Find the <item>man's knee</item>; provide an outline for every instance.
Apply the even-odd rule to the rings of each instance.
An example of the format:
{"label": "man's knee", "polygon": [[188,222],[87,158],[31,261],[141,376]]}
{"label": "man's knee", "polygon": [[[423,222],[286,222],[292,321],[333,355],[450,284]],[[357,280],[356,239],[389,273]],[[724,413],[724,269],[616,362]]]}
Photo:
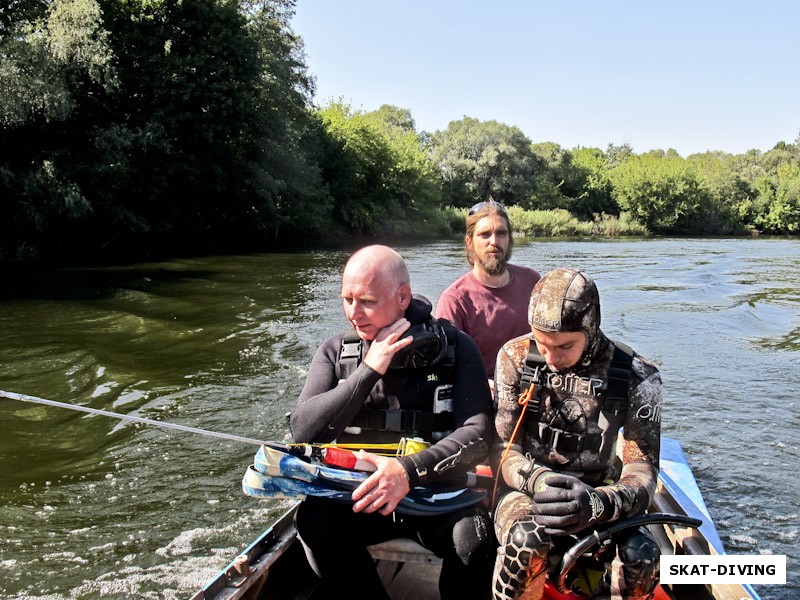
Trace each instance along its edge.
{"label": "man's knee", "polygon": [[657,542],[648,534],[640,530],[632,534],[619,546],[618,555],[622,564],[627,589],[643,591],[651,591],[658,581],[660,557],[661,553]]}
{"label": "man's knee", "polygon": [[325,503],[315,502],[310,498],[301,503],[295,515],[295,527],[305,546],[314,550],[324,550],[326,545],[339,537],[334,530],[341,521],[341,517],[337,519],[334,503],[330,502]]}
{"label": "man's knee", "polygon": [[512,524],[498,550],[495,564],[493,582],[493,598],[505,600],[518,597],[522,590],[530,589],[534,597],[538,597],[544,583],[542,577],[546,570],[547,558],[550,551],[550,536],[544,532],[544,527],[537,524],[532,515],[527,515]]}
{"label": "man's knee", "polygon": [[654,539],[648,535],[642,532],[637,532],[630,536],[620,547],[619,553],[621,561],[627,568],[638,571],[651,570],[658,568],[660,557],[660,548]]}
{"label": "man's knee", "polygon": [[506,565],[513,571],[520,572],[527,571],[533,561],[546,559],[550,547],[550,536],[544,532],[544,527],[536,523],[532,516],[518,520],[511,528],[505,540],[504,552]]}
{"label": "man's knee", "polygon": [[452,534],[455,552],[461,562],[465,565],[479,561],[490,561],[494,551],[494,539],[491,522],[487,512],[480,511],[471,515],[462,517],[455,523]]}

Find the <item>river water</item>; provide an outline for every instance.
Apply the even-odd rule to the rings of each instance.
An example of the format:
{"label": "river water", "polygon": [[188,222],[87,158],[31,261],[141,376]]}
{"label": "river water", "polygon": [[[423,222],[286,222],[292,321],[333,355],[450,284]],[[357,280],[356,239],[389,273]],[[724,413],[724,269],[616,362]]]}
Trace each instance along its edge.
{"label": "river water", "polygon": [[[197,258],[110,268],[70,269],[6,277],[0,292],[0,389],[258,439],[286,439],[285,415],[300,391],[308,363],[319,341],[345,327],[338,295],[340,273],[349,252],[316,252]],[[665,390],[663,432],[681,441],[729,553],[788,556],[787,586],[758,586],[765,600],[800,599],[800,563],[797,550],[800,516],[798,369],[800,365],[800,241],[791,239],[518,240],[512,261],[546,271],[557,266],[579,266],[594,275],[600,289],[605,333],[624,341],[660,366]],[[256,446],[0,398],[0,598],[188,598],[287,506],[283,501],[260,501],[243,495],[239,484]],[[441,291],[467,268],[459,242],[396,246],[409,263],[414,291],[435,301]]]}

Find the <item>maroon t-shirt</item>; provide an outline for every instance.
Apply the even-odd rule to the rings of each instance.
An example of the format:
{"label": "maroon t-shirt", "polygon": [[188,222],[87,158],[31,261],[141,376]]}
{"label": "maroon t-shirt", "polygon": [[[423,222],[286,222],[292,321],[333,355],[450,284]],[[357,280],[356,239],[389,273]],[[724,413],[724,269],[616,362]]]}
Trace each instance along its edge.
{"label": "maroon t-shirt", "polygon": [[436,304],[435,317],[450,319],[459,330],[463,331],[474,339],[481,353],[487,376],[493,378],[497,354],[504,343],[513,338],[530,333],[531,328],[528,322],[528,307],[531,293],[535,284],[541,277],[538,271],[527,267],[507,264],[511,276],[510,283],[500,288],[493,288],[480,283],[470,271],[453,282],[440,296]]}

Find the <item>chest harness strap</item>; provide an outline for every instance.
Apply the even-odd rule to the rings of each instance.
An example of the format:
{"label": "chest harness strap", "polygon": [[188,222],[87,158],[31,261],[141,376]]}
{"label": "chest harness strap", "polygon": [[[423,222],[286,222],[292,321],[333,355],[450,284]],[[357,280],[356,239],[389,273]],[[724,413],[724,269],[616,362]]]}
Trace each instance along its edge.
{"label": "chest harness strap", "polygon": [[[542,443],[551,446],[559,452],[579,453],[583,451],[598,451],[602,444],[602,433],[587,434],[565,431],[542,421],[543,403],[543,379],[547,369],[545,360],[538,351],[534,342],[531,342],[530,348],[525,360],[520,381],[520,393],[524,394],[533,384],[537,392],[531,395],[528,407],[538,423],[538,437]],[[614,342],[615,348],[609,369],[607,387],[604,393],[604,410],[624,422],[630,402],[628,392],[632,373],[633,351],[629,346],[619,342]]]}
{"label": "chest harness strap", "polygon": [[[383,431],[421,435],[428,438],[435,432],[448,432],[454,428],[454,416],[451,408],[444,412],[436,412],[420,410],[391,410],[372,408],[364,406],[351,422],[348,429]],[[358,367],[361,361],[363,342],[352,328],[344,334],[341,344],[338,363],[340,371],[340,382],[346,380]],[[419,369],[420,373],[438,373],[438,381],[443,382],[448,380],[454,364],[456,331],[454,326],[442,318],[438,323],[446,333],[447,343],[447,351],[443,354],[444,358],[437,365]]]}

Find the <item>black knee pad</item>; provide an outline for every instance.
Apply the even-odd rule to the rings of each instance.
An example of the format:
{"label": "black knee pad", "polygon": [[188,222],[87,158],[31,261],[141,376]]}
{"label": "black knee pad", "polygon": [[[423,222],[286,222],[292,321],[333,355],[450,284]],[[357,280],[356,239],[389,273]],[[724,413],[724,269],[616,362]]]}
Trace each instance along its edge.
{"label": "black knee pad", "polygon": [[661,554],[659,546],[649,534],[640,531],[634,533],[625,540],[619,547],[619,555],[622,562],[626,569],[634,573],[653,574],[659,567],[660,556]]}
{"label": "black knee pad", "polygon": [[452,534],[455,551],[461,561],[465,565],[469,565],[471,561],[477,558],[484,559],[491,556],[494,551],[492,527],[488,514],[480,510],[478,513],[463,517],[455,523]]}
{"label": "black knee pad", "polygon": [[546,556],[550,547],[550,536],[544,532],[544,526],[538,525],[531,516],[516,522],[509,531],[506,542],[505,551],[505,562],[508,569],[514,574],[526,571],[532,559]]}

